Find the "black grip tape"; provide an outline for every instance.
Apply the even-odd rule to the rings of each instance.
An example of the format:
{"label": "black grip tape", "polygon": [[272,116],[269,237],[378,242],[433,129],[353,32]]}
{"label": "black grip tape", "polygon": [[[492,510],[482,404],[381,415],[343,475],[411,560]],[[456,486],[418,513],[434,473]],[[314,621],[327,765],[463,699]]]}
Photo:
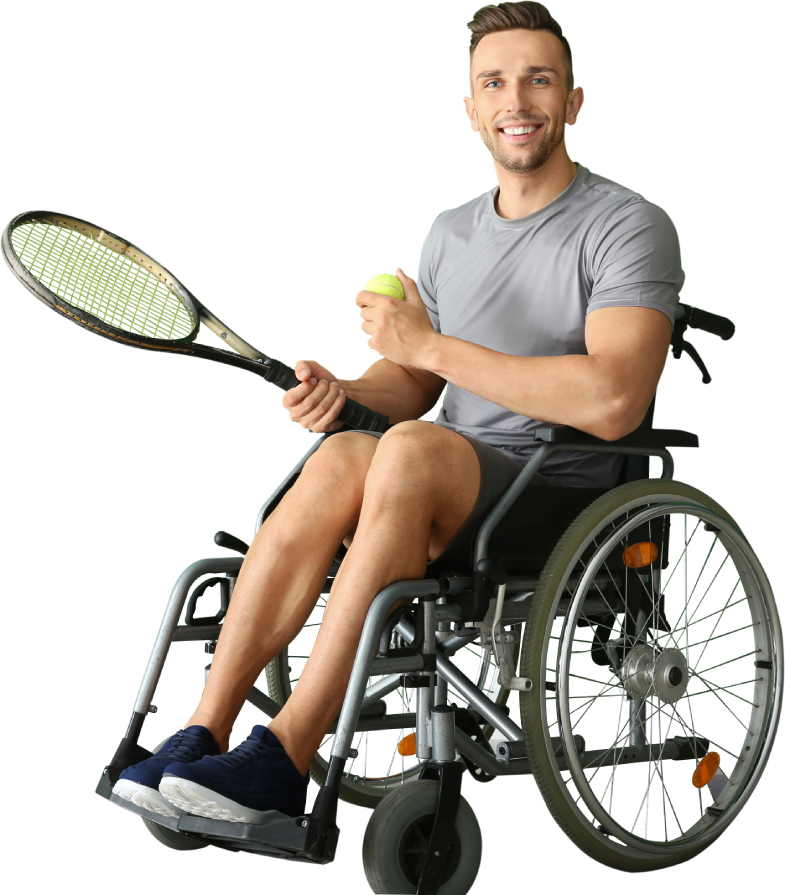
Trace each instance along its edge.
{"label": "black grip tape", "polygon": [[[345,424],[353,429],[381,432],[387,431],[390,427],[388,417],[372,410],[358,403],[347,397],[344,407],[341,412],[340,418]],[[271,359],[268,365],[269,369],[264,378],[268,381],[282,389],[289,390],[301,384],[292,369],[277,360]]]}

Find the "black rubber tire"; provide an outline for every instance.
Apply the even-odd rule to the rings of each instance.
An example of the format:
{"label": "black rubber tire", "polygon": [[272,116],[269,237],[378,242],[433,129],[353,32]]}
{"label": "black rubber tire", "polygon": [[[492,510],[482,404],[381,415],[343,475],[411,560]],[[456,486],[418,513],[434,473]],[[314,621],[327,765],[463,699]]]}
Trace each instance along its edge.
{"label": "black rubber tire", "polygon": [[[430,780],[418,780],[407,783],[385,796],[374,811],[366,829],[363,845],[363,863],[367,880],[374,893],[396,893],[400,895],[417,892],[417,880],[408,878],[413,875],[410,865],[408,875],[402,863],[405,845],[415,842],[420,847],[429,833],[428,820],[435,815],[439,784]],[[482,851],[481,831],[475,815],[465,798],[461,797],[456,819],[454,837],[450,847],[451,852],[458,846],[458,856],[451,860],[449,851],[446,868],[450,876],[438,889],[439,895],[465,895],[471,889],[479,869]]]}
{"label": "black rubber tire", "polygon": [[[158,824],[146,818],[142,818],[143,823],[153,837],[161,843],[171,849],[185,851],[195,850],[207,847],[209,843],[198,837],[183,833]],[[164,740],[155,747],[153,754],[157,753],[167,740]]]}
{"label": "black rubber tire", "polygon": [[623,845],[594,831],[578,814],[573,802],[563,793],[560,780],[550,761],[550,737],[546,739],[543,722],[546,693],[542,671],[542,661],[551,627],[550,614],[563,575],[573,562],[588,533],[612,512],[630,501],[650,495],[666,493],[679,496],[713,511],[739,529],[731,516],[717,503],[699,490],[685,484],[669,480],[651,479],[628,483],[605,494],[584,510],[569,527],[554,549],[542,573],[534,596],[525,630],[520,674],[533,680],[536,684],[530,692],[520,694],[522,723],[531,769],[547,807],[565,834],[584,852],[599,862],[616,869],[631,872],[644,872],[675,865],[690,859],[705,849],[713,840],[674,855],[658,856]]}

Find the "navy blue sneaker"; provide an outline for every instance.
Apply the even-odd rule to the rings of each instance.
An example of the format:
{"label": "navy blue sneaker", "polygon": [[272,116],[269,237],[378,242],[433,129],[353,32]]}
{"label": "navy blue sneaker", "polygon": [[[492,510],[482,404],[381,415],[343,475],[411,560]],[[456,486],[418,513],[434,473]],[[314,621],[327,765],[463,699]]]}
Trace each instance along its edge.
{"label": "navy blue sneaker", "polygon": [[140,807],[165,816],[176,817],[177,813],[169,802],[160,795],[159,786],[165,768],[175,762],[185,765],[207,756],[220,755],[220,749],[209,730],[201,726],[195,725],[179,731],[167,740],[153,756],[122,771],[119,778],[112,791],[120,797]]}
{"label": "navy blue sneaker", "polygon": [[248,738],[236,748],[223,755],[207,757],[193,763],[172,763],[166,768],[160,784],[160,793],[178,809],[198,816],[235,822],[260,823],[270,819],[270,811],[293,817],[304,813],[309,776],[300,774],[275,735],[262,725],[256,725]]}

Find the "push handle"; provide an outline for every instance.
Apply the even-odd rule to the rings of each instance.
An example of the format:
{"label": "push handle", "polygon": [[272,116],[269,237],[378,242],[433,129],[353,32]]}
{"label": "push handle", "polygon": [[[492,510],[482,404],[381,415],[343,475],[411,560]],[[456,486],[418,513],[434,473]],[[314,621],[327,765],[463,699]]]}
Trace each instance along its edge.
{"label": "push handle", "polygon": [[679,305],[677,309],[684,308],[683,314],[677,314],[677,320],[683,319],[685,328],[695,329],[703,333],[709,333],[725,342],[729,342],[736,334],[736,324],[728,317],[708,311],[704,308],[697,308],[693,305]]}
{"label": "push handle", "polygon": [[697,308],[693,305],[678,304],[676,308],[676,323],[685,329],[696,329],[700,332],[716,336],[724,342],[729,342],[736,334],[736,324],[728,317],[708,311],[704,308]]}
{"label": "push handle", "polygon": [[724,340],[730,339],[735,334],[735,326],[731,320],[685,304],[679,304],[676,309],[675,322],[671,338],[672,351],[674,358],[679,359],[684,351],[698,366],[702,374],[703,381],[706,385],[711,382],[711,377],[702,359],[693,345],[684,338],[687,327],[699,329],[718,336]]}

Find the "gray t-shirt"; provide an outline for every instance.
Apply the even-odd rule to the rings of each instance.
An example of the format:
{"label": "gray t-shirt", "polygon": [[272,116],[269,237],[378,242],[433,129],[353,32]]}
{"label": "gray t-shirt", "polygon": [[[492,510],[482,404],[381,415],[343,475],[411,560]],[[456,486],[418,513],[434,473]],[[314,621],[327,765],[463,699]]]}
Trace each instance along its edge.
{"label": "gray t-shirt", "polygon": [[[497,187],[462,206],[439,214],[423,246],[418,286],[436,331],[513,356],[543,356],[586,355],[585,318],[592,310],[615,306],[649,307],[663,312],[673,323],[679,293],[684,281],[677,234],[666,212],[643,197],[580,166],[573,181],[557,198],[535,213],[512,221],[497,215],[494,203]],[[448,382],[437,424],[497,447],[523,465],[535,453],[534,429],[543,422],[528,419]],[[623,457],[617,454],[555,452],[540,471],[570,486],[613,487],[618,477]]]}

